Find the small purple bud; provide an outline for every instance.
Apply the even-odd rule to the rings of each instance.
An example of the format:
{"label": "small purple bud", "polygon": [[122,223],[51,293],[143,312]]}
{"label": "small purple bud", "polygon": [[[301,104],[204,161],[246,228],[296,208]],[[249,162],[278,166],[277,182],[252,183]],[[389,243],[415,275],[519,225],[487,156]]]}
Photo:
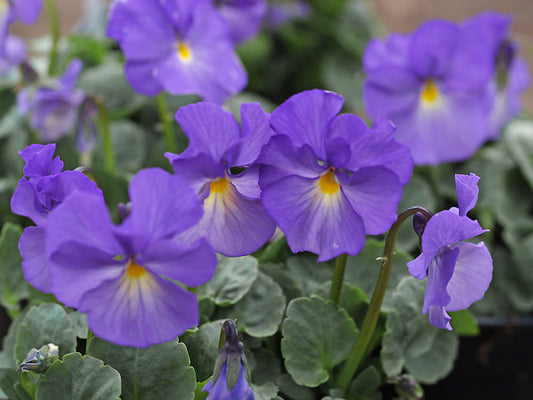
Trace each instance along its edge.
{"label": "small purple bud", "polygon": [[426,225],[429,219],[421,212],[416,212],[413,218],[413,227],[415,231],[416,234],[420,237],[421,237],[424,231]]}
{"label": "small purple bud", "polygon": [[33,67],[27,62],[23,62],[19,66],[24,83],[26,86],[35,83],[39,78],[39,77],[37,73]]}
{"label": "small purple bud", "polygon": [[394,384],[397,393],[402,399],[407,400],[418,400],[423,398],[424,392],[422,388],[418,382],[410,375],[405,374],[400,376],[389,377],[387,380],[388,383]]}
{"label": "small purple bud", "polygon": [[496,78],[498,89],[503,90],[507,86],[508,80],[509,71],[512,64],[515,58],[516,58],[517,50],[516,44],[509,40],[503,40],[500,44],[496,53],[495,60],[496,74]]}
{"label": "small purple bud", "polygon": [[121,219],[122,220],[126,219],[126,217],[130,214],[131,210],[131,203],[123,204],[125,203],[119,203],[118,205],[118,209],[119,215]]}

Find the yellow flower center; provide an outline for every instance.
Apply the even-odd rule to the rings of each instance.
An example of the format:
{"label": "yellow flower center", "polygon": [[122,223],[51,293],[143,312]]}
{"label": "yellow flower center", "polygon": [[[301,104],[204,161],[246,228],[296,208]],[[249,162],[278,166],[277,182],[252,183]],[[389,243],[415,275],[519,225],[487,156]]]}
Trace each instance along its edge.
{"label": "yellow flower center", "polygon": [[177,52],[179,57],[182,61],[187,62],[191,60],[192,56],[190,49],[184,42],[180,41],[178,41],[177,46]]}
{"label": "yellow flower center", "polygon": [[147,274],[147,272],[145,268],[139,265],[134,261],[133,257],[130,257],[130,262],[126,269],[126,275],[130,278],[135,279],[140,278]]}
{"label": "yellow flower center", "polygon": [[225,178],[218,178],[210,182],[210,193],[221,193],[225,192],[226,189],[228,184],[228,180]]}
{"label": "yellow flower center", "polygon": [[427,79],[422,89],[420,94],[422,101],[426,104],[432,104],[436,102],[439,98],[440,95],[439,90],[435,82],[431,79]]}
{"label": "yellow flower center", "polygon": [[332,195],[338,192],[340,188],[340,186],[337,181],[335,175],[333,166],[318,180],[318,185],[320,189],[323,193],[328,195]]}

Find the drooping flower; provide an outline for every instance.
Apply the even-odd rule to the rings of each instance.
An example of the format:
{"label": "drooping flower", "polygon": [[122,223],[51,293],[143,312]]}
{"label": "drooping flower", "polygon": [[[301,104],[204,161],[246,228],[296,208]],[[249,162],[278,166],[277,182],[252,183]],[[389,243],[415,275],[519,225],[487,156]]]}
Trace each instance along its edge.
{"label": "drooping flower", "polygon": [[245,87],[247,80],[246,74],[236,54],[227,23],[217,11],[212,0],[173,0],[169,1],[157,0],[151,1],[115,0],[111,7],[107,29],[107,35],[118,41],[126,57],[125,70],[126,77],[134,89],[142,94],[153,96],[164,90],[173,94],[197,94],[206,100],[221,104],[230,96],[239,92]]}
{"label": "drooping flower", "polygon": [[203,201],[204,215],[200,222],[182,234],[179,238],[189,243],[204,235],[216,252],[229,256],[240,256],[252,253],[265,243],[274,233],[275,223],[265,212],[260,200],[260,191],[258,183],[259,167],[253,165],[259,154],[262,147],[273,134],[269,125],[269,115],[264,112],[258,103],[248,103],[241,106],[242,128],[232,115],[218,106],[210,103],[196,103],[180,108],[176,114],[176,119],[189,138],[189,146],[181,155],[167,154],[175,173],[181,176],[194,188],[199,199]]}
{"label": "drooping flower", "polygon": [[292,96],[271,114],[271,125],[276,134],[263,149],[257,162],[262,164],[259,183],[262,190],[261,196],[264,207],[285,234],[292,252],[309,251],[319,255],[318,260],[325,261],[344,253],[356,255],[365,244],[365,234],[383,234],[396,219],[396,212],[403,186],[409,181],[414,164],[408,148],[394,139],[394,127],[388,120],[378,120],[370,130],[360,118],[352,114],[337,115],[343,106],[343,98],[337,94],[320,90],[311,90]]}
{"label": "drooping flower", "polygon": [[491,48],[483,45],[484,36],[482,32],[461,27],[454,23],[442,20],[432,20],[423,24],[410,35],[391,34],[384,41],[377,39],[370,42],[365,51],[363,63],[367,75],[363,96],[367,112],[372,118],[387,117],[397,126],[397,139],[410,147],[416,164],[436,164],[449,161],[461,161],[471,156],[487,138],[489,130],[488,116],[492,105],[488,84],[492,77],[493,63]]}
{"label": "drooping flower", "polygon": [[236,44],[246,41],[256,35],[260,29],[268,9],[268,3],[264,0],[215,0],[215,4],[219,12],[228,23],[230,28],[232,41]]}
{"label": "drooping flower", "polygon": [[145,347],[171,340],[198,323],[198,304],[195,295],[179,286],[174,281],[193,287],[205,283],[213,275],[216,262],[215,254],[203,238],[187,246],[174,238],[202,218],[202,210],[195,195],[182,179],[157,168],[141,170],[132,180],[129,189],[131,204],[130,213],[119,226],[113,225],[102,195],[79,193],[72,194],[49,215],[46,228],[46,242],[52,291],[59,301],[88,315],[89,328],[99,337],[123,346]]}
{"label": "drooping flower", "polygon": [[14,213],[30,218],[36,225],[25,229],[18,244],[23,259],[22,267],[25,278],[33,286],[43,292],[47,293],[51,291],[49,279],[48,257],[46,255],[46,239],[45,228],[49,214],[71,194],[78,191],[98,195],[102,194],[95,183],[82,173],[78,171],[63,171],[63,163],[58,156],[54,158],[55,144],[42,145],[38,144],[32,144],[19,153],[25,162],[24,173],[11,199],[11,208]]}
{"label": "drooping flower", "polygon": [[9,28],[10,24],[16,21],[19,21],[25,24],[31,24],[35,23],[40,13],[42,6],[42,0],[0,0],[0,57],[3,57],[5,49],[6,41],[9,35]]}
{"label": "drooping flower", "polygon": [[31,126],[39,132],[43,141],[54,141],[67,134],[73,129],[78,117],[79,107],[85,97],[85,92],[80,89],[76,89],[75,86],[77,79],[82,67],[81,60],[74,59],[69,65],[61,77],[48,86],[41,86],[36,88],[30,87],[24,88],[17,96],[17,106],[21,114],[26,114],[31,113]]}
{"label": "drooping flower", "polygon": [[427,285],[423,307],[423,314],[429,313],[429,320],[432,325],[441,328],[451,330],[449,311],[456,311],[464,309],[482,298],[491,281],[493,265],[490,253],[483,242],[476,244],[464,241],[475,237],[487,231],[482,228],[477,220],[472,220],[466,215],[477,203],[479,177],[472,173],[468,175],[459,175],[455,176],[458,204],[458,208],[453,207],[448,210],[441,211],[430,218],[425,227],[422,236],[422,253],[414,260],[408,263],[409,273],[417,279],[423,279],[427,277]]}
{"label": "drooping flower", "polygon": [[491,49],[492,59],[493,77],[489,83],[489,90],[493,98],[493,104],[490,114],[489,139],[496,139],[507,122],[517,114],[521,109],[520,95],[526,90],[530,83],[530,76],[527,65],[523,59],[518,57],[519,47],[518,43],[509,39],[510,27],[512,20],[511,16],[495,12],[483,12],[469,19],[464,22],[465,28],[480,32],[484,35],[483,45]]}
{"label": "drooping flower", "polygon": [[206,400],[254,400],[255,396],[247,380],[247,363],[243,348],[243,344],[239,337],[234,321],[229,320],[224,322],[223,327],[225,334],[225,342],[222,348],[214,370],[213,376],[205,385],[202,390],[209,393]]}

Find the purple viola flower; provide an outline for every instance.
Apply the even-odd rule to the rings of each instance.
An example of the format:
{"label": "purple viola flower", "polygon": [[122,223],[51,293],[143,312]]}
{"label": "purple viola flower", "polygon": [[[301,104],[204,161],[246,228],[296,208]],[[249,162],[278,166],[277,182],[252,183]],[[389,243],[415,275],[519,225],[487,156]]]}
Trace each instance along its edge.
{"label": "purple viola flower", "polygon": [[33,286],[43,292],[47,293],[51,291],[49,280],[48,261],[46,254],[46,241],[45,228],[48,216],[55,208],[71,194],[78,191],[84,193],[101,194],[95,183],[82,173],[78,171],[63,171],[63,163],[58,156],[54,158],[55,144],[42,145],[38,144],[32,144],[19,153],[25,162],[24,173],[11,199],[11,208],[14,213],[28,217],[37,225],[25,229],[19,242],[19,248],[23,259],[22,267],[25,278]]}
{"label": "purple viola flower", "polygon": [[40,13],[42,6],[42,0],[0,0],[0,55],[2,57],[5,50],[6,42],[9,36],[9,28],[10,24],[16,21],[19,21],[25,24],[31,24],[35,23]]}
{"label": "purple viola flower", "polygon": [[126,57],[125,70],[126,77],[135,90],[142,94],[152,96],[164,90],[173,94],[197,94],[206,100],[221,104],[230,96],[239,92],[245,87],[247,80],[246,73],[236,54],[227,23],[217,11],[212,0],[177,0],[163,1],[115,0],[112,5],[107,28],[107,35],[118,41]]}
{"label": "purple viola flower", "polygon": [[465,309],[482,298],[492,279],[493,262],[488,250],[483,242],[476,244],[464,241],[486,232],[476,220],[472,220],[466,215],[474,206],[477,201],[479,177],[472,173],[468,175],[459,175],[455,176],[458,204],[458,208],[453,207],[448,210],[441,211],[430,218],[422,234],[422,253],[414,260],[408,263],[409,273],[417,279],[423,279],[427,277],[427,286],[422,310],[425,315],[429,312],[429,320],[431,324],[439,328],[451,330],[449,312]]}
{"label": "purple viola flower", "polygon": [[527,65],[523,59],[518,57],[519,47],[518,43],[509,39],[512,16],[495,12],[484,12],[464,21],[465,28],[480,32],[484,35],[483,45],[491,49],[493,57],[493,78],[489,84],[489,90],[493,98],[493,104],[490,116],[490,130],[489,139],[496,139],[505,125],[521,110],[521,104],[520,95],[526,90],[530,83],[530,76]]}
{"label": "purple viola flower", "polygon": [[231,37],[232,41],[236,44],[246,41],[256,35],[260,29],[268,9],[268,4],[266,0],[215,0],[215,4],[219,12],[229,24]]}
{"label": "purple viola flower", "polygon": [[19,65],[26,60],[27,55],[27,51],[25,42],[21,38],[11,35],[6,38],[6,40],[3,54],[0,55],[0,76],[4,76],[8,74],[13,68]]}
{"label": "purple viola flower", "polygon": [[308,17],[311,13],[311,8],[309,4],[300,0],[295,0],[287,2],[271,3],[269,13],[267,19],[267,24],[270,30],[275,30],[277,29],[286,22],[296,19],[300,19]]}
{"label": "purple viola flower", "polygon": [[77,79],[82,67],[81,61],[76,59],[71,62],[61,77],[50,86],[43,86],[36,88],[28,87],[19,92],[17,99],[17,105],[20,113],[24,115],[31,112],[31,126],[39,132],[42,140],[47,142],[54,141],[67,134],[73,129],[77,119],[80,105],[85,97],[85,92],[80,89],[74,89]]}
{"label": "purple viola flower", "polygon": [[88,315],[88,325],[96,335],[108,341],[124,346],[143,347],[172,340],[198,323],[198,306],[196,296],[173,281],[192,287],[206,283],[214,273],[217,257],[203,238],[187,246],[174,238],[201,219],[202,210],[195,195],[182,179],[156,168],[141,171],[132,179],[129,189],[131,204],[130,212],[120,226],[113,225],[102,195],[75,193],[51,212],[46,225],[46,247],[50,262],[50,279],[52,291],[59,301]]}
{"label": "purple viola flower", "polygon": [[396,210],[401,197],[402,188],[409,180],[414,166],[408,147],[395,141],[393,125],[385,119],[378,120],[370,130],[360,118],[352,114],[337,115],[343,106],[343,98],[335,93],[319,90],[311,90],[294,95],[272,113],[271,125],[276,134],[264,148],[257,162],[261,164],[260,183],[263,205],[285,234],[292,252],[309,251],[319,255],[318,260],[325,261],[344,253],[356,255],[364,245],[366,233],[374,235],[384,233],[396,219]]}
{"label": "purple viola flower", "polygon": [[201,391],[209,393],[206,400],[254,400],[255,396],[247,380],[247,363],[243,348],[243,344],[239,337],[234,321],[230,320],[224,322],[223,328],[225,333],[225,343],[220,352],[212,378],[206,384]]}
{"label": "purple viola flower", "polygon": [[416,164],[436,164],[449,161],[461,161],[471,156],[487,138],[489,130],[488,117],[492,103],[487,85],[492,77],[493,63],[491,49],[484,45],[484,35],[479,31],[463,28],[454,23],[442,20],[433,20],[422,24],[414,33],[407,35],[391,34],[384,41],[378,39],[371,41],[365,51],[363,63],[367,75],[363,96],[367,112],[372,118],[387,117],[397,126],[397,139],[410,147]]}
{"label": "purple viola flower", "polygon": [[216,252],[229,256],[240,256],[250,254],[266,243],[275,231],[275,223],[265,212],[260,200],[260,191],[258,183],[259,167],[253,165],[259,154],[262,147],[273,134],[269,125],[269,115],[264,112],[258,103],[248,103],[241,106],[242,128],[232,115],[219,106],[208,103],[196,103],[180,108],[176,114],[176,119],[189,138],[189,146],[181,155],[167,154],[175,173],[181,176],[194,188],[199,199],[203,202],[204,214],[200,222],[179,237],[186,242],[196,241],[198,237],[205,236]]}

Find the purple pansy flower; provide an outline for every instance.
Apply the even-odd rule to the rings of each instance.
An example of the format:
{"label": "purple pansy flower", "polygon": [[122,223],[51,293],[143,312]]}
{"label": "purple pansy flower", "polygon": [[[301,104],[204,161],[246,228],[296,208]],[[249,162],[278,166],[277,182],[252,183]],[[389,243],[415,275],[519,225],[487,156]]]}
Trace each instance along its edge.
{"label": "purple pansy flower", "polygon": [[42,145],[32,144],[19,153],[25,162],[24,177],[20,180],[11,200],[11,208],[14,213],[28,217],[37,225],[25,229],[19,242],[19,248],[23,258],[22,267],[25,278],[33,286],[42,292],[49,293],[51,290],[49,281],[48,262],[45,249],[46,245],[45,227],[49,213],[54,209],[71,194],[77,191],[85,193],[101,194],[95,183],[82,173],[78,171],[63,171],[63,162],[57,157],[53,158],[55,144]]}
{"label": "purple pansy flower", "polygon": [[225,343],[220,352],[214,372],[213,376],[205,385],[202,390],[209,393],[206,400],[254,400],[255,396],[247,380],[247,363],[243,348],[243,344],[239,337],[235,324],[232,320],[224,321],[223,327],[225,334]]}
{"label": "purple pansy flower", "polygon": [[344,253],[356,255],[364,245],[366,234],[380,234],[385,232],[397,218],[396,213],[403,186],[410,180],[413,164],[409,149],[394,139],[394,128],[390,122],[384,119],[378,120],[370,130],[360,118],[352,114],[338,115],[343,105],[343,98],[337,94],[320,90],[311,90],[294,95],[272,113],[271,125],[276,134],[264,148],[257,162],[262,164],[260,178],[263,205],[285,234],[293,252],[310,251],[319,255],[318,260],[325,261]]}
{"label": "purple pansy flower", "polygon": [[[242,128],[232,115],[218,106],[210,103],[196,103],[180,108],[176,114],[176,119],[189,138],[189,147],[180,155],[166,153],[176,174],[182,176],[195,190],[199,198],[203,202],[204,214],[200,222],[179,237],[188,243],[204,235],[216,252],[229,256],[240,256],[252,253],[265,243],[274,233],[275,223],[265,212],[260,200],[260,191],[258,183],[258,167],[253,165],[259,154],[262,147],[273,134],[269,125],[269,115],[264,112],[258,103],[248,103],[241,106]],[[236,166],[240,171],[231,172]]]}
{"label": "purple pansy flower", "polygon": [[27,55],[27,51],[25,42],[20,38],[13,35],[9,35],[6,39],[3,55],[0,55],[0,76],[4,76],[8,74],[12,69],[20,64],[26,60]]}
{"label": "purple pansy flower", "polygon": [[24,115],[31,112],[31,126],[39,132],[43,141],[54,141],[67,134],[73,129],[77,119],[80,105],[85,97],[85,92],[80,89],[75,89],[75,85],[82,66],[81,61],[76,59],[71,62],[61,77],[50,86],[43,86],[36,88],[27,87],[17,94],[17,105],[20,113]]}
{"label": "purple pansy flower", "polygon": [[163,90],[175,94],[197,94],[206,100],[221,104],[230,96],[239,92],[245,87],[247,80],[246,73],[236,54],[227,23],[217,11],[211,0],[123,0],[119,1],[115,0],[111,9],[106,34],[118,41],[126,57],[125,73],[128,80],[135,90],[142,94],[153,96]]}
{"label": "purple pansy flower", "polygon": [[309,4],[300,0],[292,0],[288,2],[271,3],[267,21],[268,29],[275,30],[277,29],[283,24],[294,19],[299,19],[308,17],[311,13],[311,8]]}
{"label": "purple pansy flower", "polygon": [[0,0],[0,55],[3,55],[5,50],[6,41],[9,35],[9,25],[15,21],[19,21],[25,24],[32,24],[36,22],[42,7],[42,0]]}
{"label": "purple pansy flower", "polygon": [[489,84],[489,90],[493,97],[493,104],[490,116],[490,130],[489,139],[496,139],[507,122],[521,110],[520,95],[528,88],[530,81],[530,76],[527,65],[523,59],[518,57],[519,47],[518,43],[509,40],[510,26],[512,22],[512,16],[494,12],[483,12],[464,22],[465,28],[484,33],[483,46],[490,48],[493,55],[493,78]]}
{"label": "purple pansy flower", "polygon": [[472,209],[477,201],[479,177],[472,173],[468,175],[455,175],[458,204],[458,208],[453,208],[439,212],[430,218],[426,225],[422,235],[422,253],[414,260],[408,263],[409,273],[417,279],[423,279],[427,277],[427,286],[424,299],[423,314],[429,313],[429,321],[434,326],[451,330],[449,311],[456,311],[464,309],[482,298],[491,281],[493,265],[490,253],[483,242],[476,244],[464,241],[486,232],[477,221],[466,216],[467,212]]}
{"label": "purple pansy flower", "polygon": [[215,0],[215,4],[219,12],[229,24],[231,37],[232,41],[236,44],[246,41],[257,34],[267,13],[268,8],[268,4],[266,0]]}
{"label": "purple pansy flower", "polygon": [[492,103],[487,84],[492,77],[493,63],[491,48],[484,46],[484,36],[482,32],[461,27],[454,23],[442,20],[432,20],[421,25],[416,31],[409,35],[391,34],[384,41],[377,39],[370,42],[365,51],[363,63],[367,75],[363,96],[367,112],[372,118],[387,117],[397,126],[397,139],[410,147],[416,164],[437,164],[442,162],[463,160],[471,156],[487,138],[489,130],[488,117]]}
{"label": "purple pansy flower", "polygon": [[176,284],[173,280],[192,287],[208,282],[214,272],[217,258],[205,240],[201,239],[187,246],[174,238],[202,218],[202,210],[195,195],[182,179],[157,168],[140,171],[131,181],[129,191],[131,203],[130,213],[119,226],[113,225],[102,195],[75,193],[50,213],[46,227],[47,243],[47,253],[50,259],[50,278],[52,291],[58,300],[87,314],[89,327],[99,337],[123,346],[145,347],[171,340],[198,323],[198,305],[195,295]]}

